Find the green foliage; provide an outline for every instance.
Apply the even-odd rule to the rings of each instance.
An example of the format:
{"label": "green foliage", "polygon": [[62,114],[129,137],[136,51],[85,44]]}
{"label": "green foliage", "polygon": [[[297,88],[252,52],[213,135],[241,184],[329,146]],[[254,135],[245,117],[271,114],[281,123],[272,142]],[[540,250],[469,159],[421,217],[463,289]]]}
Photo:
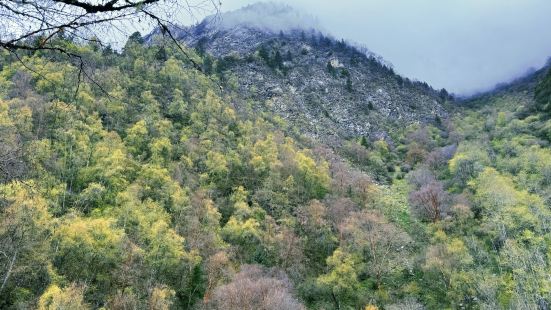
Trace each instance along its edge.
{"label": "green foliage", "polygon": [[[301,307],[292,297],[292,288],[308,308],[371,309],[420,309],[423,304],[430,309],[533,309],[551,306],[550,272],[551,180],[550,126],[546,102],[549,76],[538,86],[534,102],[530,92],[510,92],[483,97],[469,107],[460,107],[452,119],[441,119],[437,127],[421,124],[403,127],[388,123],[387,134],[371,142],[364,136],[345,141],[335,153],[314,141],[301,137],[298,130],[266,110],[259,113],[237,87],[237,77],[227,69],[246,61],[262,60],[277,72],[286,73],[284,61],[293,61],[288,46],[261,46],[257,54],[246,60],[235,54],[223,59],[187,50],[190,58],[202,65],[209,76],[190,68],[189,60],[170,42],[149,46],[138,32],[131,37],[120,54],[93,44],[81,45],[61,38],[60,42],[82,54],[94,66],[92,75],[102,88],[87,79],[76,86],[76,66],[48,52],[25,55],[23,60],[35,69],[31,73],[7,52],[0,55],[0,308],[79,309],[194,309],[227,304],[226,296],[237,296],[231,283],[281,284],[289,305]],[[410,212],[438,202],[435,221],[423,221]],[[244,278],[233,274],[249,262],[269,266],[258,278],[253,271]],[[350,73],[328,64],[327,70],[353,91]],[[334,46],[331,40],[315,38],[319,45]],[[450,97],[441,91],[443,101]],[[370,101],[366,109],[375,110]]]}
{"label": "green foliage", "polygon": [[303,152],[297,152],[295,159],[298,170],[297,178],[298,184],[304,188],[299,189],[301,195],[305,195],[306,200],[321,198],[325,195],[328,190],[330,179],[328,172],[328,165],[325,161],[318,165],[313,159]]}
{"label": "green foliage", "polygon": [[[271,69],[285,71],[284,60],[280,50],[276,48],[275,51],[268,46],[262,45],[258,51],[258,55]],[[287,54],[287,59],[290,54]],[[288,59],[286,60],[292,60]]]}
{"label": "green foliage", "polygon": [[79,287],[73,284],[69,287],[62,289],[56,285],[50,286],[41,296],[38,303],[38,309],[42,310],[65,309],[70,310],[89,309],[90,307],[84,302],[83,297],[84,287]]}
{"label": "green foliage", "polygon": [[340,309],[342,303],[348,304],[353,303],[357,295],[355,294],[360,286],[357,274],[355,260],[351,255],[344,252],[340,249],[333,251],[333,255],[327,258],[327,264],[330,269],[329,273],[321,276],[318,279],[318,284],[328,288],[334,298],[335,306]]}
{"label": "green foliage", "polygon": [[535,92],[535,98],[538,110],[544,112],[548,114],[551,112],[551,70],[548,70],[547,74],[541,82],[537,85]]}
{"label": "green foliage", "polygon": [[465,186],[469,180],[477,176],[485,166],[489,164],[489,158],[482,145],[478,145],[463,143],[461,143],[454,157],[449,162],[449,169],[451,174],[460,186]]}
{"label": "green foliage", "polygon": [[87,299],[96,302],[101,301],[114,285],[112,275],[125,259],[126,236],[122,230],[114,227],[114,219],[89,219],[75,218],[63,224],[57,229],[53,238],[53,242],[56,249],[54,263],[59,272],[70,281],[84,281],[91,284],[87,292],[91,296]]}
{"label": "green foliage", "polygon": [[0,272],[2,279],[0,290],[0,307],[7,307],[12,303],[19,303],[25,300],[18,300],[28,294],[21,294],[24,290],[31,294],[35,294],[45,287],[40,279],[46,276],[49,256],[49,242],[48,237],[52,230],[52,217],[48,212],[46,200],[39,195],[29,190],[28,186],[18,182],[11,183],[0,185],[0,251],[2,255],[0,259]]}
{"label": "green foliage", "polygon": [[[174,45],[166,44],[161,48],[144,46],[142,36],[136,33],[129,39],[122,54],[111,53],[96,47],[66,43],[94,60],[96,81],[106,81],[102,91],[89,81],[82,81],[75,96],[75,67],[67,62],[37,55],[25,59],[38,71],[29,73],[16,59],[5,59],[0,81],[7,88],[0,101],[0,144],[7,150],[14,150],[15,162],[2,162],[0,168],[11,167],[22,174],[2,175],[0,188],[1,252],[1,307],[75,308],[127,305],[147,305],[161,309],[176,308],[191,308],[213,289],[212,274],[226,275],[231,273],[230,264],[214,268],[211,263],[215,256],[232,250],[232,266],[254,261],[269,264],[297,261],[283,254],[285,238],[293,234],[283,220],[314,198],[323,199],[330,190],[329,166],[324,160],[287,137],[270,121],[253,114],[237,115],[212,79],[186,67],[187,61]],[[20,74],[30,74],[28,89],[23,90],[13,81]],[[277,50],[270,55],[270,62],[278,69],[283,69],[283,57]],[[233,64],[227,59],[216,64],[220,71]],[[319,256],[314,264],[324,265],[327,254]],[[8,183],[8,178],[21,178],[21,182]],[[294,254],[301,258],[301,249]]]}

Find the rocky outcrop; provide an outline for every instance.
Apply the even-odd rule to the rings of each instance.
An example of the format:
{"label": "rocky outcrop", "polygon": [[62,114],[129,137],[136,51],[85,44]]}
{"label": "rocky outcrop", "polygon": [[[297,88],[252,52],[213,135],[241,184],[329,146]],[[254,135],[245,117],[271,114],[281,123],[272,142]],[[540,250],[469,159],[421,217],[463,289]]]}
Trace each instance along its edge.
{"label": "rocky outcrop", "polygon": [[[394,73],[392,69],[373,54],[336,40],[312,29],[259,29],[249,23],[225,23],[208,18],[200,24],[177,32],[179,39],[205,53],[210,54],[219,59],[217,72],[225,79],[233,79],[238,94],[242,94],[245,100],[253,99],[255,109],[273,111],[298,128],[305,134],[315,138],[347,138],[366,136],[374,138],[385,137],[396,127],[419,122],[423,123],[434,122],[447,116],[442,103],[449,99],[447,93],[434,90],[425,83],[411,81]],[[219,19],[224,20],[223,14]]]}

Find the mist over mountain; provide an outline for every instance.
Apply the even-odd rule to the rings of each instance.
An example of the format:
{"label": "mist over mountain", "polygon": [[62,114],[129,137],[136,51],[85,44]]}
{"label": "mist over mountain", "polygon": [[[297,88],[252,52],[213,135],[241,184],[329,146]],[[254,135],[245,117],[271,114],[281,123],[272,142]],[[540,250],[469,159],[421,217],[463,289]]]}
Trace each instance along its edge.
{"label": "mist over mountain", "polygon": [[[294,18],[301,15],[289,6],[270,3],[260,3],[213,17],[208,17],[199,24],[175,31],[177,38],[202,53],[220,59],[221,65],[215,70],[222,80],[234,79],[233,87],[237,87],[244,100],[252,99],[259,102],[258,110],[269,110],[303,130],[306,134],[325,142],[332,141],[338,145],[346,138],[364,136],[369,139],[388,138],[394,124],[401,122],[408,124],[419,122],[430,123],[447,117],[443,104],[451,98],[445,90],[435,90],[425,83],[410,80],[396,74],[385,60],[366,49],[332,37],[319,30],[311,20],[288,22],[289,18]],[[265,19],[267,14],[272,27],[266,27],[261,21]]]}
{"label": "mist over mountain", "polygon": [[[208,29],[212,30],[245,28],[258,30],[271,33],[286,32],[299,29],[306,32],[315,31],[320,32],[327,36],[340,40],[340,36],[335,36],[335,30],[345,37],[354,37],[358,40],[359,36],[350,36],[352,30],[348,31],[348,35],[342,32],[342,29],[328,29],[321,20],[313,15],[284,2],[254,2],[243,7],[228,11],[223,11],[216,15],[206,17],[200,27],[194,26],[190,28],[197,30],[204,31],[203,26],[209,25]],[[458,96],[467,97],[492,90],[496,86],[513,81],[526,75],[528,70],[539,70],[541,65],[535,60],[535,56],[531,55],[530,60],[524,59],[525,67],[518,66],[514,69],[509,68],[515,62],[523,62],[522,58],[515,61],[506,61],[507,73],[500,73],[499,78],[496,74],[499,70],[490,71],[491,63],[479,66],[482,73],[472,75],[470,80],[475,79],[479,82],[472,86],[456,88],[451,82],[449,92],[459,91]],[[414,80],[424,81],[445,78],[450,80],[459,79],[456,83],[464,83],[463,70],[472,65],[465,63],[460,68],[451,63],[446,64],[447,68],[446,72],[439,72],[440,77],[435,76],[435,70],[441,70],[441,64],[434,63],[422,65],[429,71],[425,78],[421,73],[411,73],[411,68],[404,70],[403,64],[394,69],[398,72],[410,72],[410,76],[404,75]],[[359,41],[344,40],[350,45],[354,46],[377,58],[387,66],[394,67],[385,56],[391,55],[394,60],[397,53],[407,54],[408,47],[399,47],[399,51],[393,50],[387,55],[380,56],[371,49],[373,41],[368,38],[363,38]],[[417,59],[411,61],[406,65],[415,67],[417,71],[422,71],[420,61],[429,61],[429,53],[422,55],[418,55]],[[472,62],[476,59],[465,59],[469,54],[465,53],[456,57],[456,61],[465,62]],[[334,12],[346,15],[346,6],[342,6]],[[505,51],[498,52],[495,56],[503,59]],[[368,9],[365,15],[370,17],[373,13]],[[487,52],[483,52],[479,58],[486,57]],[[380,10],[379,5],[374,5],[374,10]],[[383,30],[374,37],[378,40]],[[372,26],[368,32],[373,35]],[[407,40],[414,40],[414,34]],[[397,39],[389,37],[388,41]],[[304,5],[297,3],[303,9]],[[435,49],[441,49],[436,44]],[[436,85],[443,85],[440,81]],[[371,6],[366,4],[366,9]],[[417,53],[414,49],[411,53]],[[416,14],[420,13],[413,9]],[[438,61],[435,57],[433,62]],[[236,5],[229,5],[230,8]],[[381,14],[388,14],[383,11]],[[491,75],[491,78],[485,75]]]}
{"label": "mist over mountain", "polygon": [[[195,45],[201,38],[205,40],[207,36],[217,32],[224,32],[228,35],[233,35],[237,33],[250,31],[272,35],[283,33],[286,34],[303,33],[322,35],[333,40],[338,40],[344,42],[370,57],[375,58],[384,65],[391,68],[393,65],[381,56],[373,52],[364,44],[337,38],[327,29],[322,25],[316,17],[292,6],[278,2],[257,2],[235,10],[224,12],[220,12],[214,15],[207,16],[197,24],[190,26],[174,26],[173,31],[179,39],[184,40],[187,44]],[[153,36],[160,33],[159,29],[155,29],[149,34],[145,36],[146,41],[150,41]],[[242,46],[234,46],[234,48],[241,49],[248,45],[243,43]],[[243,40],[246,35],[242,34]]]}
{"label": "mist over mountain", "polygon": [[315,17],[301,11],[291,6],[275,2],[259,2],[244,7],[238,10],[223,12],[219,14],[205,18],[209,23],[213,23],[221,29],[228,30],[239,26],[244,27],[253,28],[268,32],[279,33],[280,31],[287,32],[294,30],[302,30],[307,31],[311,30],[322,31],[323,29],[320,23]]}
{"label": "mist over mountain", "polygon": [[[339,2],[308,0],[281,0],[279,1],[307,11],[318,18],[320,22],[337,37],[362,43],[394,64],[397,72],[409,77],[427,82],[437,88],[445,88],[460,95],[468,95],[478,91],[490,90],[495,84],[521,76],[530,67],[540,68],[551,53],[551,42],[540,35],[543,29],[551,29],[551,21],[546,14],[551,8],[551,2],[544,0],[522,1],[472,0],[444,2],[436,0],[417,1],[403,0],[388,1],[384,0],[349,1]],[[255,0],[226,0],[223,6],[224,11],[239,9],[243,6],[255,2]]]}

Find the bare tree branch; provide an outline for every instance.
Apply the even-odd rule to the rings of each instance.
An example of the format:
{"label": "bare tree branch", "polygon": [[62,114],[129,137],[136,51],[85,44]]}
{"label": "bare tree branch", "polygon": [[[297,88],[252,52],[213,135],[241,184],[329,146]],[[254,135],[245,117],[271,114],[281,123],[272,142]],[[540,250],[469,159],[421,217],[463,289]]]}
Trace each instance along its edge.
{"label": "bare tree branch", "polygon": [[197,69],[201,71],[201,67],[178,43],[171,31],[182,17],[182,11],[189,17],[195,18],[195,12],[207,13],[218,12],[220,3],[213,0],[164,0],[141,0],[137,1],[125,0],[105,0],[101,1],[87,0],[0,0],[0,47],[10,51],[19,50],[35,51],[44,50],[61,53],[70,57],[79,57],[73,53],[51,43],[52,39],[59,35],[65,35],[81,39],[85,41],[92,37],[103,38],[97,42],[103,45],[102,41],[113,37],[113,29],[122,32],[128,31],[133,27],[142,27],[146,25],[159,28],[178,48],[193,65]]}
{"label": "bare tree branch", "polygon": [[158,0],[148,0],[133,2],[129,1],[125,1],[125,4],[118,6],[115,5],[120,2],[117,0],[112,0],[102,5],[96,5],[91,3],[72,0],[53,0],[53,2],[66,4],[84,9],[88,13],[113,12],[124,10],[130,8],[136,8],[155,3],[160,1]]}
{"label": "bare tree branch", "polygon": [[37,73],[20,58],[17,51],[27,51],[31,52],[42,51],[54,52],[68,57],[78,70],[75,97],[80,89],[80,85],[84,77],[97,87],[110,98],[113,97],[87,72],[85,62],[81,55],[53,42],[54,38],[61,35],[69,36],[84,41],[89,41],[93,38],[103,38],[93,40],[101,46],[109,46],[103,42],[113,36],[113,30],[124,33],[134,26],[141,26],[149,21],[151,28],[156,27],[175,44],[178,50],[185,56],[195,69],[202,72],[202,68],[181,45],[172,32],[182,12],[193,19],[197,11],[204,13],[217,12],[221,3],[213,0],[147,0],[132,1],[128,0],[104,0],[100,1],[88,0],[0,0],[0,47],[10,52],[31,72]]}

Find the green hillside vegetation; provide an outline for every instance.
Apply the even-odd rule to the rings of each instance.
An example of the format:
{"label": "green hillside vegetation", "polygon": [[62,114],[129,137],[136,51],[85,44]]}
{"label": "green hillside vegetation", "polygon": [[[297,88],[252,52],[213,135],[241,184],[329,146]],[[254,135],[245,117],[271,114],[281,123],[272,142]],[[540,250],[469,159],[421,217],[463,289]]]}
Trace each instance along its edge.
{"label": "green hillside vegetation", "polygon": [[195,62],[214,74],[199,73],[181,51],[170,43],[146,46],[138,35],[131,37],[120,54],[93,44],[81,45],[59,37],[55,43],[84,56],[86,72],[79,72],[78,64],[53,52],[37,52],[18,56],[0,51],[0,309],[447,309],[533,309],[551,307],[551,164],[549,102],[551,74],[534,91],[506,91],[476,99],[436,126],[417,125],[395,130],[390,141],[369,141],[364,136],[345,143],[334,153],[321,142],[300,137],[300,129],[269,113],[254,113],[247,95],[239,94],[230,80],[216,74],[220,60],[185,49]]}

